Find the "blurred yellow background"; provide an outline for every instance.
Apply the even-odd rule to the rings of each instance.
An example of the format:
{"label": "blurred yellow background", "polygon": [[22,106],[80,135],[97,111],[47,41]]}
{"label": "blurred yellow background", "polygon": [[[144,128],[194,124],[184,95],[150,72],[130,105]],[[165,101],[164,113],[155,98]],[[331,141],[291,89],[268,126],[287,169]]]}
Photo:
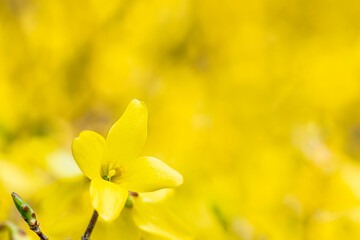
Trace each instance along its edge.
{"label": "blurred yellow background", "polygon": [[[10,220],[27,229],[12,203],[10,194],[13,190],[31,203],[39,218],[44,231],[52,239],[78,239],[85,229],[92,212],[89,202],[87,180],[79,171],[71,155],[71,141],[83,130],[93,130],[105,135],[114,122],[119,118],[130,100],[136,98],[145,101],[149,110],[149,127],[148,138],[143,154],[158,157],[184,175],[184,182],[164,204],[185,224],[189,235],[194,239],[307,240],[359,239],[360,233],[360,1],[259,0],[249,1],[223,0],[127,0],[91,1],[0,0],[0,221]],[[119,239],[116,224],[99,223],[92,239]]]}

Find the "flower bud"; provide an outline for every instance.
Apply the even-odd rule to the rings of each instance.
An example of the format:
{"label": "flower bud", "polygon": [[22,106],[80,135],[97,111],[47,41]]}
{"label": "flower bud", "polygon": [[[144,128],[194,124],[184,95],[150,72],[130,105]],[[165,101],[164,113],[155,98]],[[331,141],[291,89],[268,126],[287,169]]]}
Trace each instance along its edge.
{"label": "flower bud", "polygon": [[31,230],[32,229],[33,230],[39,227],[39,222],[37,221],[35,213],[29,205],[19,196],[15,193],[14,192],[11,194],[16,207],[25,221],[27,222]]}

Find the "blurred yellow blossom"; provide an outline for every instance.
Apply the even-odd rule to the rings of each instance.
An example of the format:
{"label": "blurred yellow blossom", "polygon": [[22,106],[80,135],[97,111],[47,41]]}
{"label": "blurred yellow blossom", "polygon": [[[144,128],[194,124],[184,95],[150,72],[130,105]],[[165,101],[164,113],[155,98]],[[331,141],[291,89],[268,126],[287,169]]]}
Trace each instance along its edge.
{"label": "blurred yellow blossom", "polygon": [[180,220],[177,216],[164,206],[161,202],[166,196],[172,192],[165,189],[154,192],[141,194],[133,196],[129,195],[134,198],[134,202],[131,210],[130,210],[135,224],[143,233],[145,235],[144,239],[162,239],[183,240],[192,239],[192,236],[190,232],[189,227]]}
{"label": "blurred yellow blossom", "polygon": [[6,231],[7,231],[8,237],[8,239],[13,240],[31,240],[32,238],[27,235],[25,231],[24,231],[18,227],[13,223],[9,221],[5,221],[1,223],[0,224],[0,237],[4,237],[1,239],[5,239],[5,236],[1,235],[2,234]]}

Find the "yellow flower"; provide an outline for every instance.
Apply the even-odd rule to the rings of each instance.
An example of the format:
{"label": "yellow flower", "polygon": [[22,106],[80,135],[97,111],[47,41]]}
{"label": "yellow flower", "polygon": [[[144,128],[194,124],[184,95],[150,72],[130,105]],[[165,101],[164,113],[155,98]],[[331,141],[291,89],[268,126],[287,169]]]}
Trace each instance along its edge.
{"label": "yellow flower", "polygon": [[120,213],[123,208],[128,197],[128,191],[137,192],[149,192],[165,188],[172,188],[182,184],[183,180],[181,175],[163,162],[153,157],[137,157],[141,152],[147,136],[147,110],[146,106],[143,102],[134,99],[130,103],[121,118],[113,125],[108,134],[106,140],[100,135],[92,131],[84,131],[73,141],[72,150],[75,161],[84,174],[91,179],[90,191],[90,195],[93,207],[98,211],[100,216],[105,220],[109,221],[115,219]]}

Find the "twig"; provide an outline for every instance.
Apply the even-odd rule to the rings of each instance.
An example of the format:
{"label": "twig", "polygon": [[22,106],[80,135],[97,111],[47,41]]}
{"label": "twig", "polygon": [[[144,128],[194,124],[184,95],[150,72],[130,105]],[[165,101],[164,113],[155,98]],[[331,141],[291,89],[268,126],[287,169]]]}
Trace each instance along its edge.
{"label": "twig", "polygon": [[19,196],[15,193],[14,192],[11,194],[15,205],[19,212],[22,216],[23,218],[28,224],[31,230],[35,232],[39,237],[42,240],[48,240],[48,237],[43,234],[39,227],[40,223],[37,220],[35,213],[29,204],[28,204]]}
{"label": "twig", "polygon": [[41,240],[48,240],[49,238],[43,234],[43,233],[38,226],[37,228],[33,230],[39,237]]}
{"label": "twig", "polygon": [[82,240],[89,240],[90,238],[90,236],[93,230],[95,225],[98,218],[98,213],[95,209],[92,216],[92,217],[84,234],[82,237]]}

